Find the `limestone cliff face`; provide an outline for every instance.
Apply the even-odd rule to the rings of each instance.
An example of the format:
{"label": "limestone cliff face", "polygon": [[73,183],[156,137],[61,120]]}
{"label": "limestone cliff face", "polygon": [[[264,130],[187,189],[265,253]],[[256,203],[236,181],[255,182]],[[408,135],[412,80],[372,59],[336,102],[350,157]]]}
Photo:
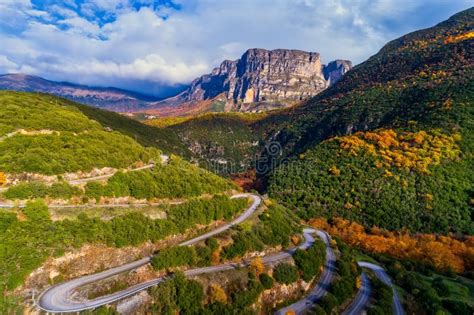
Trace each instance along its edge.
{"label": "limestone cliff face", "polygon": [[223,62],[209,74],[204,75],[193,81],[190,87],[179,95],[158,103],[164,105],[178,105],[184,103],[194,103],[224,95],[226,111],[235,110],[247,111],[253,107],[249,104],[265,103],[271,106],[277,104],[284,106],[315,95],[336,82],[351,68],[351,61],[339,60],[331,62],[326,66],[322,64],[319,53],[294,50],[279,49],[275,50],[251,49],[244,53],[240,59],[233,61],[227,60]]}
{"label": "limestone cliff face", "polygon": [[332,85],[341,79],[344,74],[352,68],[352,64],[351,61],[345,60],[336,60],[331,62],[326,66],[325,66],[323,70],[325,79],[329,82],[329,85]]}

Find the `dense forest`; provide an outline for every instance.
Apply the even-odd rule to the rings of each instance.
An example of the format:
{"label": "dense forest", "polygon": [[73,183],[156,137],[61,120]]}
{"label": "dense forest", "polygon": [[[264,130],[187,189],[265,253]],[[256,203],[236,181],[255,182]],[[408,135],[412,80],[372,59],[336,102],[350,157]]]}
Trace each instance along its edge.
{"label": "dense forest", "polygon": [[242,171],[254,165],[259,146],[260,134],[256,133],[252,125],[264,117],[264,114],[240,113],[215,113],[200,116],[163,128],[177,134],[186,146],[190,148],[194,158],[199,161],[201,166],[220,174],[228,174]]}
{"label": "dense forest", "polygon": [[458,273],[470,273],[474,268],[474,238],[468,235],[457,238],[453,236],[444,236],[433,234],[409,234],[407,230],[395,231],[390,231],[379,228],[375,226],[370,229],[366,229],[360,224],[337,217],[332,218],[328,221],[322,218],[309,220],[309,224],[315,228],[322,229],[334,236],[339,237],[345,242],[351,246],[357,247],[371,253],[382,254],[388,255],[396,258],[415,262],[421,265],[428,266],[439,271],[450,271]]}
{"label": "dense forest", "polygon": [[284,163],[267,176],[269,193],[304,218],[339,216],[362,223],[366,227],[377,226],[393,230],[407,228],[412,231],[445,233],[452,232],[473,234],[472,199],[474,172],[472,154],[474,148],[473,127],[474,71],[473,40],[468,34],[472,33],[474,9],[469,9],[432,28],[415,32],[388,43],[381,51],[349,72],[338,84],[301,106],[275,115],[270,115],[261,122],[265,127],[274,126],[274,134],[269,130],[269,137],[279,142],[283,150],[278,157]]}
{"label": "dense forest", "polygon": [[[413,157],[408,144],[407,149],[394,149],[393,144],[383,149],[384,155],[372,153],[365,148],[359,148],[356,154],[350,152],[353,148],[346,149],[347,139],[342,142],[338,139],[324,142],[303,154],[289,165],[276,170],[269,185],[270,193],[288,207],[295,210],[303,218],[341,216],[352,221],[359,221],[367,227],[376,226],[392,230],[397,230],[405,227],[412,231],[446,233],[451,232],[474,233],[474,228],[471,213],[470,195],[472,191],[473,168],[469,157],[461,158],[453,143],[445,146],[440,142],[440,147],[433,147],[428,143],[422,142],[423,155]],[[415,166],[400,165],[406,162]],[[438,156],[430,156],[434,152]],[[393,158],[393,153],[399,156]]]}

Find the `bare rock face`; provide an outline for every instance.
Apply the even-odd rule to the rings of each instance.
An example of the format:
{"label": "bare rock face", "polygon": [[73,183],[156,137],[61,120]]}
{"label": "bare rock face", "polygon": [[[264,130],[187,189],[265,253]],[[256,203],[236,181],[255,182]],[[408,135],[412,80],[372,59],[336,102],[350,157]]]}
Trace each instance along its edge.
{"label": "bare rock face", "polygon": [[184,103],[197,103],[201,101],[216,98],[224,93],[226,102],[225,111],[246,111],[256,108],[255,104],[262,103],[268,104],[268,107],[274,108],[276,103],[286,107],[295,102],[314,96],[339,80],[352,66],[350,61],[338,60],[331,62],[326,66],[322,64],[319,53],[296,50],[276,49],[278,50],[250,49],[244,53],[240,59],[234,61],[226,60],[209,74],[204,75],[194,80],[189,88],[175,97],[160,102],[156,105],[174,106]]}
{"label": "bare rock face", "polygon": [[341,79],[344,74],[352,68],[352,64],[351,61],[345,60],[336,60],[331,62],[326,66],[325,66],[323,70],[325,79],[329,82],[329,85],[332,85]]}

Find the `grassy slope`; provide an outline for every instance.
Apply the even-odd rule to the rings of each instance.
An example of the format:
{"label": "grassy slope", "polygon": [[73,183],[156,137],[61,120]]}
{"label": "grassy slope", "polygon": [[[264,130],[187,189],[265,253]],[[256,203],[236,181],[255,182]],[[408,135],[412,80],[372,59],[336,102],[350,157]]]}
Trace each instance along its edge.
{"label": "grassy slope", "polygon": [[140,122],[117,113],[107,111],[92,107],[71,102],[71,104],[79,109],[83,114],[92,119],[97,121],[103,125],[111,128],[131,137],[144,146],[154,147],[158,147],[166,153],[173,153],[189,159],[191,155],[188,149],[172,130],[164,129],[144,124]]}
{"label": "grassy slope", "polygon": [[[473,234],[472,216],[473,140],[473,115],[474,83],[473,40],[459,37],[470,32],[473,28],[474,8],[460,13],[432,28],[412,33],[389,43],[377,54],[351,71],[335,86],[302,106],[264,119],[264,124],[269,131],[266,137],[278,140],[285,150],[283,156],[290,157],[290,165],[280,167],[269,180],[271,194],[292,208],[297,208],[302,216],[339,215],[359,221],[368,226],[377,225],[391,229],[406,227],[414,231],[441,232],[455,231]],[[461,139],[455,143],[460,151],[456,158],[441,156],[439,163],[426,162],[429,166],[426,172],[411,168],[392,166],[376,167],[377,158],[363,150],[355,154],[351,154],[335,141],[323,141],[331,137],[384,127],[399,133],[424,131],[449,137],[459,134]],[[417,146],[422,151],[417,151],[423,159],[427,158],[426,151],[436,150],[436,144],[422,142],[422,146],[412,142],[409,146]],[[389,145],[385,150],[395,150],[394,146]],[[392,175],[384,176],[388,170]],[[408,150],[402,149],[404,155]]]}
{"label": "grassy slope", "polygon": [[[6,173],[15,173],[30,172],[46,174],[60,174],[65,172],[88,171],[95,167],[103,167],[107,166],[120,168],[127,167],[138,161],[146,163],[158,156],[159,150],[145,148],[131,138],[115,131],[108,131],[101,125],[85,116],[70,103],[56,97],[27,93],[22,93],[3,91],[0,94],[0,136],[3,137],[0,142],[0,170]],[[19,133],[22,129],[26,134]]]}

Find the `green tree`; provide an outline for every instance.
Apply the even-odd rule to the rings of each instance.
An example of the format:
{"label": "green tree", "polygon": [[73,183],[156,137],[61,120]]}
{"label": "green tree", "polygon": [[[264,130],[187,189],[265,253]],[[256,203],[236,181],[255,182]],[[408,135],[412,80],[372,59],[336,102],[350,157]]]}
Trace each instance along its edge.
{"label": "green tree", "polygon": [[279,263],[275,268],[273,272],[273,276],[275,280],[281,283],[288,284],[292,283],[298,280],[298,272],[297,268],[293,265],[286,263]]}

